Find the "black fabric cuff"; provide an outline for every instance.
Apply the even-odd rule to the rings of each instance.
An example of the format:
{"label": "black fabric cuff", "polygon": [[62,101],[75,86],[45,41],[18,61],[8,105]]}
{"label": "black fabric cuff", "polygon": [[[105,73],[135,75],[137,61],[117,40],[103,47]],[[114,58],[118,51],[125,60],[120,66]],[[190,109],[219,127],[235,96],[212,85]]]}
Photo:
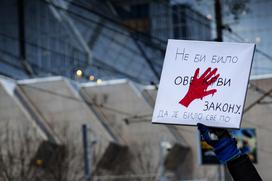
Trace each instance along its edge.
{"label": "black fabric cuff", "polygon": [[245,154],[231,160],[227,162],[227,166],[229,170],[230,173],[235,181],[262,181],[262,180],[253,164],[252,163],[249,158],[246,154]]}

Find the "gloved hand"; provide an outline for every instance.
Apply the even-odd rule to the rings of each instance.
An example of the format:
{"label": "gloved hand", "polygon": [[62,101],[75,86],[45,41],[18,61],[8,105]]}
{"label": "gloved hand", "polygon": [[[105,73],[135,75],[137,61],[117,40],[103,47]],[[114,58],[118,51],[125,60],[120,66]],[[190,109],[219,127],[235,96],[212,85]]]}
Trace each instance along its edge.
{"label": "gloved hand", "polygon": [[[211,146],[212,146],[217,157],[221,163],[225,163],[241,155],[242,154],[240,150],[237,147],[237,140],[236,142],[235,138],[232,138],[226,129],[216,128],[210,128],[204,125],[205,124],[198,123],[197,126],[203,139]],[[213,133],[219,138],[215,140],[212,139],[210,135],[212,133]]]}

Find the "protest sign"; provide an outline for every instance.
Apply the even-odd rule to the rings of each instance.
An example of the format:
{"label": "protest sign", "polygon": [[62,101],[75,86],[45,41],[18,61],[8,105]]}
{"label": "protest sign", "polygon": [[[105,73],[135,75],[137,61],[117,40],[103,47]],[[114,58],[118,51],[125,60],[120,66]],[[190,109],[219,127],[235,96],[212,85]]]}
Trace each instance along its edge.
{"label": "protest sign", "polygon": [[240,128],[245,99],[252,61],[255,48],[255,44],[249,43],[206,42],[202,41],[168,40],[167,48],[155,106],[152,119],[152,123],[176,124],[187,125],[194,125],[201,123],[213,127]]}

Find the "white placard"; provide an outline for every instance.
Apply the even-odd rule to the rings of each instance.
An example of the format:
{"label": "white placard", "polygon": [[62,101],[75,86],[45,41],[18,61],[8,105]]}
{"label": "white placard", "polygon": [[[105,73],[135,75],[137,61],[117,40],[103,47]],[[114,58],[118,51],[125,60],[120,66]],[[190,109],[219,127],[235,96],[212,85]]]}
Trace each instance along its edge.
{"label": "white placard", "polygon": [[161,78],[154,111],[152,119],[152,123],[176,124],[187,125],[195,125],[199,123],[214,127],[240,128],[245,99],[250,72],[252,62],[255,48],[255,44],[249,43],[238,43],[216,42],[173,40],[168,40],[168,42]]}

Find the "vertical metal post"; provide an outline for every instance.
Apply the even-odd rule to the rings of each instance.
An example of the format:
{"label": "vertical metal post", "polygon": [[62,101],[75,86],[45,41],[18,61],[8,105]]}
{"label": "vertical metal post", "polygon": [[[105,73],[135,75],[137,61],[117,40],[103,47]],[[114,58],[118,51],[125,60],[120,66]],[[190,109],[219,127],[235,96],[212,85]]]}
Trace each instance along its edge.
{"label": "vertical metal post", "polygon": [[83,142],[84,158],[84,181],[90,181],[91,179],[92,160],[91,145],[89,139],[88,128],[89,127],[85,124],[82,125]]}
{"label": "vertical metal post", "polygon": [[27,62],[26,47],[25,42],[25,1],[23,0],[17,0],[17,7],[18,25],[18,35],[19,43],[18,41],[19,47],[19,52],[20,62],[26,72],[29,76],[31,76],[33,75],[33,71],[31,67]]}
{"label": "vertical metal post", "polygon": [[224,165],[220,165],[221,169],[221,181],[225,181],[225,166]]}
{"label": "vertical metal post", "polygon": [[24,0],[17,0],[17,4],[18,20],[18,27],[19,49],[20,56],[21,60],[26,60],[25,42],[25,19],[24,21],[25,16],[24,5]]}
{"label": "vertical metal post", "polygon": [[214,7],[215,12],[216,26],[217,38],[215,39],[219,42],[222,42],[223,40],[223,30],[222,15],[221,1],[219,0],[215,0]]}
{"label": "vertical metal post", "polygon": [[222,176],[221,171],[221,165],[218,165],[218,181],[221,181]]}

